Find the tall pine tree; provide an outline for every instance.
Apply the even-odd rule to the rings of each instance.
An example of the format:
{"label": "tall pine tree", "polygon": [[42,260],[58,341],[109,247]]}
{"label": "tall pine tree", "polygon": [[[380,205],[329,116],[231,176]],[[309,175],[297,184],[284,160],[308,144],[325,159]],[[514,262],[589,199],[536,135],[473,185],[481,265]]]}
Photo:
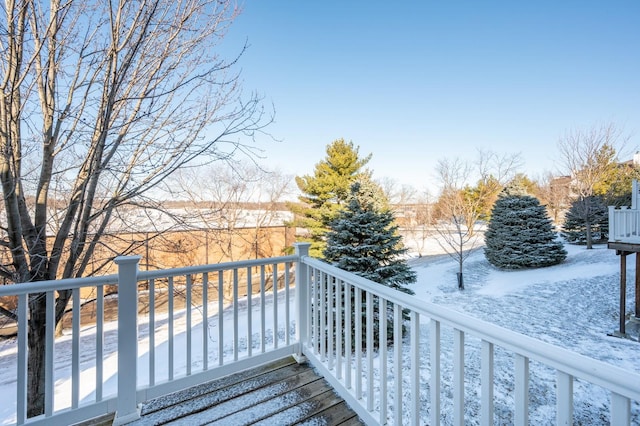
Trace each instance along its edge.
{"label": "tall pine tree", "polygon": [[289,204],[289,208],[296,215],[292,225],[307,230],[308,235],[299,237],[297,241],[306,241],[311,243],[310,254],[316,257],[321,257],[326,244],[325,235],[329,229],[330,224],[336,217],[339,211],[345,208],[351,185],[356,179],[364,176],[368,177],[370,173],[362,168],[370,161],[371,154],[363,158],[359,157],[359,148],[351,142],[346,142],[342,139],[338,139],[327,146],[325,159],[316,164],[314,174],[296,177],[296,183],[302,194],[299,198],[300,204]]}
{"label": "tall pine tree", "polygon": [[557,240],[551,221],[544,206],[534,197],[517,192],[511,192],[508,187],[500,196],[494,206],[485,236],[485,256],[490,263],[499,268],[510,269],[534,268],[555,265],[565,260],[567,254],[561,242]]}

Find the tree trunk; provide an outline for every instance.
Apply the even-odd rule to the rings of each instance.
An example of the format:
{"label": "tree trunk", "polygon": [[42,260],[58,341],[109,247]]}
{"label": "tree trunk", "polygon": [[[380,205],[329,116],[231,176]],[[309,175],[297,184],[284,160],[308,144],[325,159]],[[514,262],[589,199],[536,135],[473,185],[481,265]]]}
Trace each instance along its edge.
{"label": "tree trunk", "polygon": [[28,326],[28,370],[27,393],[27,417],[32,417],[40,415],[44,413],[45,397],[45,351],[46,310],[46,298],[44,293],[30,295],[30,308],[29,312],[30,316]]}
{"label": "tree trunk", "polygon": [[587,249],[591,249],[593,248],[592,235],[592,225],[590,221],[586,221],[585,225],[586,231],[586,247]]}
{"label": "tree trunk", "polygon": [[461,243],[460,247],[459,260],[459,270],[457,274],[458,289],[460,290],[464,290],[463,271],[463,264],[464,260],[463,255],[463,246]]}
{"label": "tree trunk", "polygon": [[[227,161],[239,152],[253,157],[252,143],[237,141],[227,145],[225,141],[262,131],[274,118],[262,108],[262,99],[254,94],[244,97],[234,68],[245,47],[231,62],[220,58],[218,45],[239,12],[234,2],[207,0],[176,5],[174,1],[132,2],[63,2],[53,0],[41,2],[10,1],[3,5],[0,101],[0,172],[2,245],[10,259],[0,267],[3,278],[18,283],[83,276],[87,262],[109,224],[115,209],[143,203],[150,209],[162,208],[145,196],[183,166],[213,161]],[[70,296],[68,292],[58,292],[53,324],[47,324],[46,294],[30,294],[27,324],[27,416],[34,417],[45,411],[45,374],[46,330],[60,322]]]}
{"label": "tree trunk", "polygon": [[464,285],[463,274],[462,272],[458,272],[457,275],[458,289],[460,290],[464,290]]}

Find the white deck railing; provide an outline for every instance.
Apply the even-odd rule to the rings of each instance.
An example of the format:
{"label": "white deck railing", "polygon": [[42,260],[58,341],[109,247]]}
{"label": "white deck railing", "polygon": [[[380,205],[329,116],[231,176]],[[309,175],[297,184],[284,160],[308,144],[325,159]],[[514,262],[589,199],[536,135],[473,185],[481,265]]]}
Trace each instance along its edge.
{"label": "white deck railing", "polygon": [[608,219],[609,227],[609,242],[636,243],[640,243],[640,184],[635,178],[632,182],[632,200],[631,207],[623,206],[621,207],[609,206],[609,215]]}
{"label": "white deck railing", "polygon": [[[306,356],[367,424],[438,424],[442,421],[460,425],[470,421],[491,424],[496,420],[527,425],[530,404],[529,389],[546,377],[537,373],[539,368],[556,377],[554,384],[543,387],[555,392],[557,424],[572,424],[576,379],[604,388],[610,395],[609,420],[612,425],[629,425],[640,401],[640,375],[533,339],[445,308],[424,302],[308,257],[306,244],[299,244],[295,256],[148,272],[137,271],[138,257],[118,258],[119,274],[106,277],[4,286],[0,288],[0,296],[18,296],[18,336],[16,340],[15,424],[67,424],[116,411],[116,423],[122,424],[137,417],[140,402],[291,354]],[[61,341],[55,343],[53,326],[47,329],[46,415],[26,420],[27,295],[44,292],[52,307],[56,289],[73,289],[73,314],[70,351],[62,351],[71,361],[55,358]],[[106,286],[118,285],[117,352],[104,317]],[[79,316],[81,296],[92,288],[96,298],[96,326],[89,332],[83,328]],[[71,363],[70,393],[54,380],[59,362]],[[511,405],[496,415],[496,387],[514,390]],[[503,357],[508,357],[513,365],[510,383],[497,383],[498,369],[504,368]],[[117,378],[105,376],[106,366],[117,353]],[[95,364],[89,369],[82,363],[87,351],[95,354]],[[469,418],[471,405],[478,408],[479,418]],[[66,405],[56,399],[67,393],[72,396]],[[392,345],[387,345],[387,330],[393,331]],[[374,341],[374,327],[380,331],[379,344]],[[83,389],[90,378],[90,393]]]}
{"label": "white deck railing", "polygon": [[[413,297],[377,284],[311,258],[302,258],[306,269],[300,274],[310,283],[306,309],[311,313],[302,350],[333,386],[368,424],[442,424],[444,403],[452,417],[446,421],[457,426],[478,422],[483,425],[506,424],[529,425],[529,388],[543,376],[530,374],[530,364],[536,361],[536,368],[554,372],[556,383],[541,388],[555,393],[557,425],[573,424],[574,386],[576,379],[604,388],[610,395],[609,422],[613,425],[629,425],[631,421],[631,403],[635,404],[635,422],[639,421],[640,375],[534,339],[437,305],[420,301]],[[501,383],[502,393],[513,393],[513,401],[506,418],[495,419],[496,354],[499,349],[501,358],[510,358],[514,369],[506,374],[513,379],[508,383]],[[372,332],[376,316],[380,318],[379,351],[365,350],[376,346]],[[410,317],[405,338],[401,339],[403,310]],[[469,418],[464,407],[478,406],[479,418]],[[385,345],[387,329],[393,329],[393,347]],[[355,311],[354,315],[342,315],[341,305],[346,312]],[[376,315],[389,309],[389,315]],[[354,346],[354,352],[343,350]]]}
{"label": "white deck railing", "polygon": [[[138,271],[139,256],[116,258],[119,274],[101,277],[29,283],[0,287],[0,297],[18,296],[18,331],[14,348],[4,351],[7,357],[15,357],[15,383],[14,398],[6,398],[0,407],[13,406],[15,415],[8,414],[10,424],[65,425],[116,412],[115,424],[123,424],[139,416],[138,403],[299,352],[300,347],[294,333],[295,316],[294,301],[294,262],[300,257],[292,256],[155,271]],[[55,290],[73,290],[71,329],[60,339],[54,339],[55,327],[47,327],[45,415],[30,419],[26,419],[27,369],[27,310],[29,295],[40,294],[47,298],[48,324],[53,324]],[[105,297],[105,287],[117,285],[117,322],[105,323],[105,303],[114,299]],[[80,304],[85,298],[95,298],[95,317],[89,327],[81,323]],[[70,382],[56,376],[58,371],[70,370]],[[116,375],[107,375],[115,369]]]}
{"label": "white deck railing", "polygon": [[609,206],[609,242],[619,242],[640,243],[640,209],[629,208],[625,206],[617,208],[613,206]]}

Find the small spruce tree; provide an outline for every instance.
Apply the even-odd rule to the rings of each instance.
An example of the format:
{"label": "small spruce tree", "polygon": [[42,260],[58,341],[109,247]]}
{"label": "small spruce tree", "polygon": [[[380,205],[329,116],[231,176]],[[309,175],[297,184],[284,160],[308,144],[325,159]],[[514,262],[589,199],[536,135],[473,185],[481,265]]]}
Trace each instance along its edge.
{"label": "small spruce tree", "polygon": [[[326,234],[327,245],[324,251],[325,259],[341,269],[349,271],[380,284],[393,288],[408,294],[415,294],[406,285],[416,282],[416,274],[408,265],[403,257],[407,250],[403,246],[393,214],[388,208],[383,207],[386,203],[379,203],[384,196],[381,191],[371,191],[371,184],[363,185],[360,181],[352,184],[349,204],[345,210],[341,211],[331,225],[330,231]],[[374,347],[378,345],[379,305],[376,299],[374,306]],[[392,316],[391,305],[386,314],[389,319],[387,331],[387,339],[390,343],[393,338]],[[365,314],[365,299],[363,294],[363,317]]]}
{"label": "small spruce tree", "polygon": [[369,199],[359,196],[362,186],[361,182],[357,182],[352,185],[350,201],[346,209],[340,212],[337,217],[331,224],[330,230],[327,234],[327,245],[324,251],[325,259],[344,270],[349,271],[383,285],[411,294],[414,292],[405,286],[416,281],[416,274],[408,265],[402,257],[408,249],[404,248],[392,211],[386,209],[376,208],[376,196]]}
{"label": "small spruce tree", "polygon": [[534,197],[524,194],[519,190],[507,187],[500,195],[493,208],[491,218],[485,234],[485,256],[490,263],[497,267],[507,269],[516,269],[546,267],[560,263],[565,260],[567,253],[561,242],[557,240],[552,223],[544,206]]}
{"label": "small spruce tree", "polygon": [[608,210],[601,197],[594,196],[579,198],[572,203],[571,207],[565,216],[565,221],[563,225],[561,234],[566,241],[573,244],[586,244],[587,248],[591,248],[591,242],[605,242],[608,238]]}

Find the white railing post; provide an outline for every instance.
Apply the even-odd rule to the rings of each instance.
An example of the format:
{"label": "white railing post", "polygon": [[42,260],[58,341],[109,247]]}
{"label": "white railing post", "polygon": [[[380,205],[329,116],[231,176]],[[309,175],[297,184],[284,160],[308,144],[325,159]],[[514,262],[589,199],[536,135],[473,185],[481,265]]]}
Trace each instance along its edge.
{"label": "white railing post", "polygon": [[453,389],[453,423],[458,426],[464,426],[464,344],[465,336],[463,331],[454,328],[453,368],[453,381],[452,385]]}
{"label": "white railing post", "polygon": [[514,424],[521,426],[529,425],[529,359],[525,356],[515,353],[515,378],[514,382],[515,392],[515,405]]}
{"label": "white railing post", "polygon": [[302,258],[309,255],[310,243],[294,243],[295,251],[295,255],[297,256],[295,272],[295,284],[296,328],[296,338],[298,342],[298,348],[297,359],[299,363],[304,360],[302,347],[308,343],[307,328],[309,312],[306,311],[308,295],[308,267],[302,262]]}
{"label": "white railing post", "polygon": [[122,425],[140,418],[140,413],[137,403],[137,360],[138,326],[137,318],[138,304],[137,274],[140,256],[119,256],[114,261],[118,266],[118,388],[116,414],[113,422],[115,426]]}
{"label": "white railing post", "polygon": [[556,402],[556,415],[557,419],[556,424],[559,426],[568,426],[573,424],[573,377],[569,374],[559,371],[558,370],[556,381],[557,385]]}
{"label": "white railing post", "polygon": [[609,229],[608,241],[612,242],[616,240],[617,236],[617,230],[615,229],[615,225],[616,221],[614,220],[615,210],[615,206],[608,206],[608,231]]}
{"label": "white railing post", "polygon": [[611,396],[611,401],[610,412],[611,416],[610,420],[610,424],[614,426],[626,426],[630,425],[631,421],[630,411],[631,407],[629,398],[627,398],[612,391]]}
{"label": "white railing post", "polygon": [[488,425],[494,424],[494,347],[493,343],[483,340],[482,339],[481,348],[481,424]]}
{"label": "white railing post", "polygon": [[431,318],[430,325],[429,349],[430,363],[430,404],[431,402],[430,418],[431,424],[435,425],[440,424],[441,418],[441,403],[440,399],[441,395],[441,323]]}

